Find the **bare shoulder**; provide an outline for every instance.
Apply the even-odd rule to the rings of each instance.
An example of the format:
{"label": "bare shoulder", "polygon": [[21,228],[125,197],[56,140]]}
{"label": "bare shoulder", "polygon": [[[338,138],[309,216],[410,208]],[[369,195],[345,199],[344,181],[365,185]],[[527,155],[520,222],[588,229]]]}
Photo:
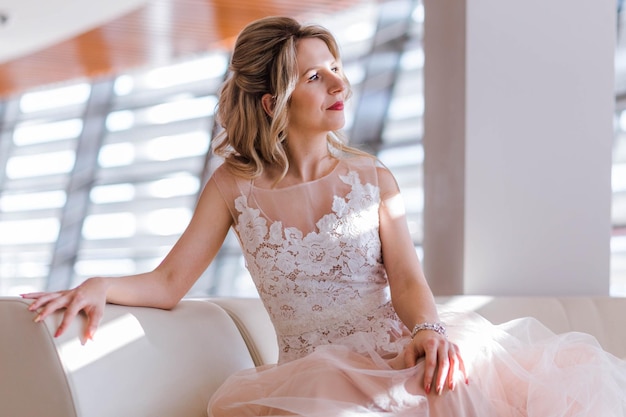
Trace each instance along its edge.
{"label": "bare shoulder", "polygon": [[397,183],[396,179],[392,172],[386,167],[381,165],[377,165],[376,169],[377,173],[379,188],[381,193],[381,197],[384,199],[391,197],[399,193],[399,187]]}

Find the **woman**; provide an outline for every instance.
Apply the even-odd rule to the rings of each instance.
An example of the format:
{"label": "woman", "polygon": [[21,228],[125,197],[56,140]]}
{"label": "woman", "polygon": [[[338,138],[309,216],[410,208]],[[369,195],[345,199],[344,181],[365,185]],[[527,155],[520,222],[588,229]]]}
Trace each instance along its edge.
{"label": "woman", "polygon": [[625,416],[626,364],[603,352],[591,338],[576,333],[557,337],[531,319],[495,327],[478,317],[449,316],[443,326],[413,247],[396,182],[391,173],[371,157],[345,145],[336,134],[344,125],[343,107],[350,94],[335,40],[327,30],[317,26],[303,26],[290,18],[272,17],[253,22],[240,33],[233,54],[229,77],[220,94],[217,117],[224,129],[215,151],[225,159],[205,187],[190,224],[164,261],[152,272],[117,278],[94,277],[70,291],[28,294],[38,322],[59,308],[67,308],[56,335],[61,334],[81,310],[89,317],[85,340],[92,338],[107,302],[173,309],[214,257],[231,226],[238,235],[251,275],[274,324],[279,342],[279,364],[233,374],[208,404],[210,416],[300,415],[313,416],[373,415],[386,416]]}

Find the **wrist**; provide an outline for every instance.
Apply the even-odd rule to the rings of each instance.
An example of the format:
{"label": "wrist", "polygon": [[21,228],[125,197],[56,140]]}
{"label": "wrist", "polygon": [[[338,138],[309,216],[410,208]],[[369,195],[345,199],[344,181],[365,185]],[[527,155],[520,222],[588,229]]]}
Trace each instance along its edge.
{"label": "wrist", "polygon": [[411,340],[415,337],[417,333],[421,331],[428,330],[433,331],[447,338],[447,332],[445,327],[443,323],[439,322],[432,323],[428,322],[422,322],[424,323],[419,323],[414,326],[411,332]]}

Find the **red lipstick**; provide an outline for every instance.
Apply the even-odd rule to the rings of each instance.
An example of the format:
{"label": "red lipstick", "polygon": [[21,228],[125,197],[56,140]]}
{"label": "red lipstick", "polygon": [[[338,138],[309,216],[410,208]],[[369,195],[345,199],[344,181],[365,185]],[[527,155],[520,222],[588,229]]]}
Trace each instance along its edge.
{"label": "red lipstick", "polygon": [[344,105],[343,101],[338,101],[328,108],[327,110],[342,110],[344,109]]}

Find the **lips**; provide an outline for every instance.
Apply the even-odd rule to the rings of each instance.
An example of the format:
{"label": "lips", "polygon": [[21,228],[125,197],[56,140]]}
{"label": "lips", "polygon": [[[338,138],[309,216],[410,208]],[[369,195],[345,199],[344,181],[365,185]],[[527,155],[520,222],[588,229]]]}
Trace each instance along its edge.
{"label": "lips", "polygon": [[344,105],[343,101],[338,101],[328,108],[327,110],[342,110],[344,109]]}

